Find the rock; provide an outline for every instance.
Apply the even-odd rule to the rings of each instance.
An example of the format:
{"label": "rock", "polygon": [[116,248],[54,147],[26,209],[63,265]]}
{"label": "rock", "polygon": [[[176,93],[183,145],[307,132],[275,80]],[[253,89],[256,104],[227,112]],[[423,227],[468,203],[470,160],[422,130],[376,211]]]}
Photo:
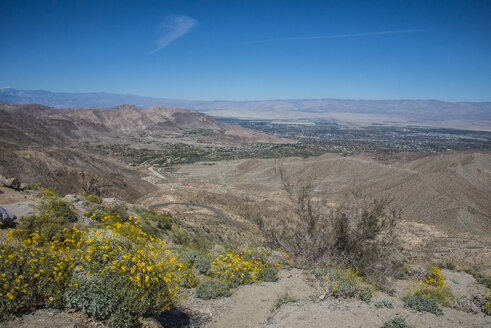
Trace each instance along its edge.
{"label": "rock", "polygon": [[17,216],[16,216],[0,206],[0,226],[3,228],[8,228],[15,227],[17,218]]}
{"label": "rock", "polygon": [[37,205],[34,201],[30,200],[28,201],[18,202],[10,204],[4,205],[4,208],[15,215],[20,218],[21,217],[36,214],[35,208],[36,210]]}
{"label": "rock", "polygon": [[74,205],[76,209],[76,210],[80,215],[78,216],[79,220],[86,220],[85,214],[87,211],[92,212],[102,211],[104,208],[102,205],[93,203],[87,201],[83,195],[78,195],[68,194],[62,199]]}
{"label": "rock", "polygon": [[1,183],[6,187],[11,188],[17,190],[24,190],[22,189],[23,185],[25,190],[25,185],[21,184],[20,180],[19,179],[14,177],[12,178],[7,178],[1,175],[0,176],[0,183]]}

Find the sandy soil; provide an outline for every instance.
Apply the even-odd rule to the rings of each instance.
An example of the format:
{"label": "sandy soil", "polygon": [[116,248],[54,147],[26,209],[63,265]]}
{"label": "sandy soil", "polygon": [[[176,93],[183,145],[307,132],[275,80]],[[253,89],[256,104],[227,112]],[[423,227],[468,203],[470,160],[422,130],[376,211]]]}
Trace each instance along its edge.
{"label": "sandy soil", "polygon": [[[239,287],[231,297],[217,300],[204,301],[191,297],[183,302],[186,308],[207,314],[210,319],[203,327],[214,328],[234,327],[241,328],[266,327],[381,327],[383,323],[397,316],[405,318],[407,322],[416,327],[430,327],[435,328],[456,327],[491,327],[491,317],[480,314],[470,314],[450,308],[444,308],[444,316],[416,312],[404,307],[399,297],[392,296],[379,292],[375,294],[372,302],[368,304],[360,300],[348,299],[334,299],[322,296],[326,294],[326,287],[318,284],[306,271],[298,269],[282,270],[279,275],[279,281],[274,283],[261,283]],[[452,289],[459,295],[469,295],[469,293],[482,292],[484,287],[476,284],[475,280],[470,275],[463,273],[444,271],[453,281]],[[274,303],[278,295],[286,292],[298,299],[296,303],[289,303],[272,312]],[[376,308],[374,302],[381,299],[389,299],[394,305],[394,309]],[[407,281],[400,281],[397,294],[403,294],[407,285]]]}

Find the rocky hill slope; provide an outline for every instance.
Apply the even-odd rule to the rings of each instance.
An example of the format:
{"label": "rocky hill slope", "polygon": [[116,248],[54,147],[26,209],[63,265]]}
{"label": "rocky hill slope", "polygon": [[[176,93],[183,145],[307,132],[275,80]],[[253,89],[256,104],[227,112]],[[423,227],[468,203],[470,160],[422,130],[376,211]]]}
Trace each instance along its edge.
{"label": "rocky hill slope", "polygon": [[287,141],[232,125],[223,123],[210,116],[187,109],[158,107],[145,108],[129,105],[124,105],[109,109],[97,108],[79,108],[59,109],[36,104],[24,105],[14,105],[2,103],[0,107],[0,174],[7,176],[15,176],[27,183],[39,182],[56,188],[65,193],[79,191],[85,189],[126,199],[138,197],[156,188],[141,179],[143,175],[137,170],[129,166],[127,160],[116,157],[97,151],[102,147],[110,147],[115,145],[121,149],[132,147],[139,149],[152,148],[158,150],[164,145],[181,142],[238,145],[262,142],[282,143]]}

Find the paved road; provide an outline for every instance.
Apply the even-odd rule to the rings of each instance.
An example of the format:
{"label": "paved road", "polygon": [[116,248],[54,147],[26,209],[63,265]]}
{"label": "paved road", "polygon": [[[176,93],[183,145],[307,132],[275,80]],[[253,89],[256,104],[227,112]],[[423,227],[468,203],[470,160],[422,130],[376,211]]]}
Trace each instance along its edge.
{"label": "paved road", "polygon": [[163,207],[171,205],[183,205],[200,207],[214,211],[217,215],[225,221],[230,224],[239,227],[243,227],[238,223],[236,222],[231,219],[220,210],[214,207],[205,204],[201,204],[189,202],[171,202],[167,203],[163,203],[151,205],[148,207],[152,209],[156,208]]}

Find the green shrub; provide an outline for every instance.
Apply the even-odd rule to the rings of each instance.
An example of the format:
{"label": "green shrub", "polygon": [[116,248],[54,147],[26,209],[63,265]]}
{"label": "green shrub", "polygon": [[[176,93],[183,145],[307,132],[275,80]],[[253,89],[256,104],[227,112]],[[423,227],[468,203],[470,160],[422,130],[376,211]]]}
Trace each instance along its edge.
{"label": "green shrub", "polygon": [[35,190],[39,190],[43,192],[44,197],[60,197],[60,193],[55,189],[51,187],[46,187],[41,185],[37,183],[33,183],[35,184],[30,185],[30,189]]}
{"label": "green shrub", "polygon": [[170,230],[172,227],[172,220],[170,215],[168,214],[160,213],[156,211],[158,210],[148,210],[141,208],[135,207],[133,210],[144,220],[154,222],[157,228],[164,230]]}
{"label": "green shrub", "polygon": [[260,280],[266,282],[274,282],[278,281],[277,271],[270,267],[262,267],[260,271]]}
{"label": "green shrub", "polygon": [[44,197],[39,201],[37,210],[39,211],[39,216],[47,218],[50,217],[58,217],[62,219],[67,222],[76,222],[77,216],[74,210],[72,205],[61,199],[57,197]]}
{"label": "green shrub", "polygon": [[374,303],[374,305],[378,308],[386,308],[393,309],[394,307],[393,303],[387,299],[383,299]]}
{"label": "green shrub", "polygon": [[382,327],[383,328],[412,328],[412,326],[407,323],[404,318],[398,317],[393,318],[393,319],[386,322],[384,324]]}
{"label": "green shrub", "polygon": [[69,228],[77,219],[76,213],[74,211],[72,205],[57,197],[44,197],[39,202],[37,210],[38,210],[38,215],[32,215],[22,218],[19,223],[15,232],[15,235],[19,238],[26,239],[35,232],[39,232],[39,237],[38,241],[41,245],[47,241],[53,240],[62,241],[66,239],[66,228]]}
{"label": "green shrub", "polygon": [[289,294],[289,292],[285,292],[281,294],[278,294],[272,307],[271,312],[273,312],[279,308],[283,305],[289,303],[294,303],[298,302],[298,298],[295,297]]}
{"label": "green shrub", "polygon": [[93,193],[86,193],[86,192],[82,194],[85,198],[87,201],[98,204],[102,204],[103,200],[101,196]]}
{"label": "green shrub", "polygon": [[206,300],[218,298],[223,297],[229,297],[231,294],[229,287],[226,283],[220,280],[212,279],[214,280],[210,280],[200,283],[196,288],[196,297]]}
{"label": "green shrub", "polygon": [[369,284],[365,283],[361,277],[357,273],[354,269],[348,267],[346,268],[339,268],[331,270],[328,274],[330,281],[329,289],[330,293],[330,296],[337,298],[358,298],[363,301],[369,303],[373,295],[373,292]]}
{"label": "green shrub", "polygon": [[209,274],[209,272],[211,268],[211,259],[206,256],[205,255],[195,251],[189,251],[181,254],[181,257],[190,264],[195,266],[198,272],[202,274]]}
{"label": "green shrub", "polygon": [[188,245],[190,240],[189,235],[186,231],[177,227],[173,229],[172,230],[170,234],[171,241],[176,244],[186,246],[184,245]]}
{"label": "green shrub", "polygon": [[121,221],[126,221],[129,219],[128,208],[127,206],[121,203],[113,203],[105,209],[105,214]]}
{"label": "green shrub", "polygon": [[420,312],[427,312],[432,313],[436,315],[443,315],[443,311],[441,309],[438,305],[436,301],[418,291],[415,293],[406,297],[404,301],[406,307],[413,309]]}
{"label": "green shrub", "polygon": [[34,232],[39,232],[39,238],[37,241],[39,245],[43,245],[47,242],[53,240],[62,241],[66,239],[67,235],[64,229],[68,227],[70,222],[68,222],[61,217],[48,217],[32,215],[31,216],[23,217],[15,231],[15,236],[23,240],[31,238]]}

